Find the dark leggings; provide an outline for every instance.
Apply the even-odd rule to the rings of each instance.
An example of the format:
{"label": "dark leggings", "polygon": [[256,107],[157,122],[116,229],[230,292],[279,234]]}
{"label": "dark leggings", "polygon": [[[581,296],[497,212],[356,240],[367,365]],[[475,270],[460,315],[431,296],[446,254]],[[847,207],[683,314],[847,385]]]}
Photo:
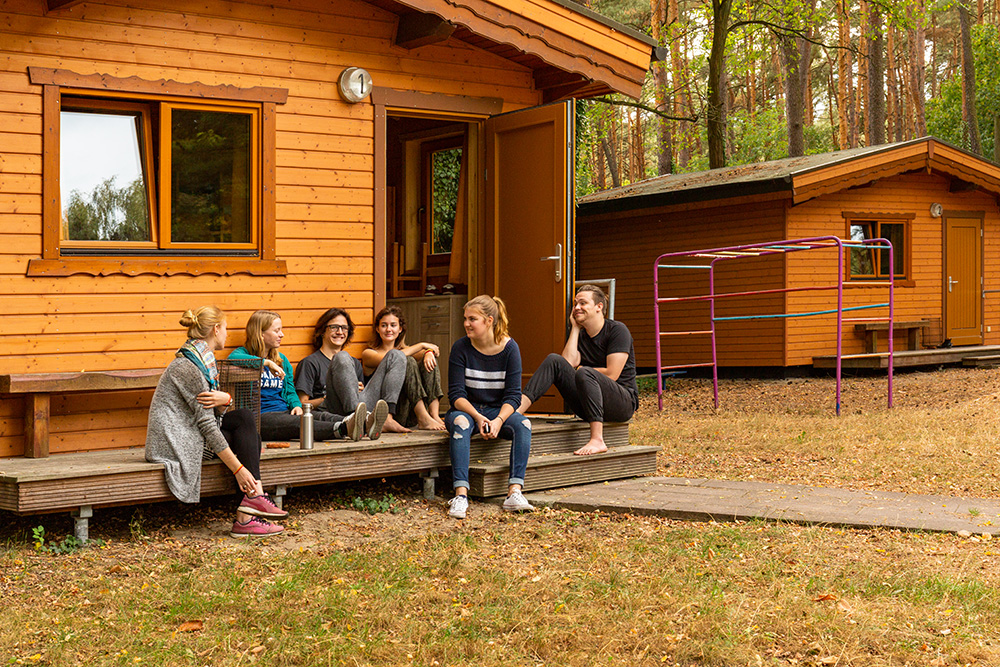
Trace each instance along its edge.
{"label": "dark leggings", "polygon": [[251,411],[247,409],[238,409],[226,412],[222,419],[221,428],[222,434],[240,463],[246,467],[253,475],[255,479],[260,480],[260,467],[261,441],[256,426],[256,421]]}
{"label": "dark leggings", "polygon": [[593,368],[584,366],[575,369],[559,354],[550,354],[542,363],[530,380],[523,393],[533,403],[551,387],[555,386],[572,412],[587,422],[624,422],[630,419],[636,408],[636,398],[625,388]]}
{"label": "dark leggings", "polygon": [[[265,441],[280,441],[298,439],[300,435],[301,416],[292,415],[288,412],[263,412],[261,416],[261,435]],[[343,437],[336,428],[342,418],[338,415],[317,410],[313,415],[313,430],[315,440],[320,441],[337,439]]]}

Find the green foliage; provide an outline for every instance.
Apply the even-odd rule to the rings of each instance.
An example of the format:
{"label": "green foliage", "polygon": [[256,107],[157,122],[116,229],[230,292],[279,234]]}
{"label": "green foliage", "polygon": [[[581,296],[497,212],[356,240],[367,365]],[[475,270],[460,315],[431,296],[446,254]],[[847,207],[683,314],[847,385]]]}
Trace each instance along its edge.
{"label": "green foliage", "polygon": [[350,507],[358,511],[373,515],[383,513],[390,513],[395,514],[399,512],[398,499],[392,494],[388,494],[380,498],[365,498],[358,496],[354,496],[350,501]]}
{"label": "green foliage", "polygon": [[64,220],[69,240],[118,241],[149,241],[149,220],[146,193],[143,180],[139,178],[122,187],[115,187],[116,176],[111,176],[102,182],[89,194],[73,190],[68,201],[64,205]]}
{"label": "green foliage", "polygon": [[86,542],[82,541],[73,535],[68,535],[60,541],[54,541],[46,540],[44,526],[40,525],[32,529],[33,546],[36,551],[49,553],[53,555],[58,555],[71,554],[81,549],[91,546],[100,546],[104,544],[104,540],[90,540]]}
{"label": "green foliage", "polygon": [[432,172],[433,253],[451,253],[458,199],[462,154],[461,147],[436,151],[432,155]]}
{"label": "green foliage", "polygon": [[[984,156],[992,159],[994,155],[994,120],[1000,113],[1000,29],[995,25],[983,24],[972,27],[972,46],[975,65],[976,87],[976,117]],[[964,148],[970,149],[968,136],[962,120],[962,83],[961,72],[957,71],[953,77],[941,85],[940,97],[928,101],[926,110],[928,130],[930,134]]]}

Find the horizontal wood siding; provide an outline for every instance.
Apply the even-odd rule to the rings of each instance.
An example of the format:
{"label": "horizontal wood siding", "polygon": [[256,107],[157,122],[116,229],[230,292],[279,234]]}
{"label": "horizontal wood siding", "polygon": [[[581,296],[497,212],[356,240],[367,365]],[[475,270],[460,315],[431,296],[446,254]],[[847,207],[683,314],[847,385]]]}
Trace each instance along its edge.
{"label": "horizontal wood siding", "polygon": [[[335,305],[349,308],[358,325],[356,353],[371,333],[374,259],[374,163],[373,106],[367,102],[351,105],[340,102],[336,79],[347,65],[367,68],[376,86],[433,93],[503,98],[505,111],[535,105],[541,100],[529,69],[454,40],[409,51],[392,46],[396,16],[360,0],[252,2],[135,0],[129,6],[89,2],[47,15],[42,0],[0,0],[0,283],[0,311],[5,314],[0,336],[0,374],[165,367],[184,337],[178,321],[184,309],[214,302],[229,313],[230,346],[242,344],[242,328],[253,309],[270,308],[281,312],[286,337],[282,350],[294,362],[310,353],[311,327],[322,310]],[[288,103],[276,106],[277,257],[287,261],[288,276],[75,276],[63,278],[26,278],[27,263],[42,253],[42,89],[29,83],[28,66],[66,69],[79,73],[245,87],[263,86],[288,89]],[[53,398],[52,452],[142,444],[150,393],[121,395],[81,395]],[[0,457],[21,454],[23,399],[0,399]]]}
{"label": "horizontal wood siding", "polygon": [[[789,210],[789,236],[796,237],[827,235],[845,236],[847,232],[843,211],[861,213],[912,214],[911,284],[897,285],[895,292],[895,319],[900,320],[927,320],[931,323],[925,333],[924,345],[935,345],[943,339],[942,314],[943,219],[930,217],[929,210],[932,203],[941,203],[945,210],[984,212],[985,290],[1000,289],[1000,217],[995,197],[979,191],[949,192],[950,178],[921,171],[886,178],[866,187],[846,190],[824,195]],[[835,315],[791,319],[788,324],[788,365],[811,364],[814,355],[836,354],[836,320]],[[835,283],[837,266],[833,251],[811,251],[790,256],[788,260],[789,286]],[[836,308],[836,292],[797,292],[789,296],[789,310],[803,312]],[[889,289],[880,287],[849,287],[845,289],[844,307],[887,302]],[[985,296],[985,323],[994,330],[985,334],[985,344],[1000,343],[1000,297],[1000,293]],[[854,334],[853,325],[846,325],[843,339],[843,353],[863,353],[863,339]],[[854,311],[844,317],[887,316],[888,309]],[[895,337],[894,345],[905,350],[906,333]]]}
{"label": "horizontal wood siding", "polygon": [[[730,206],[686,206],[614,215],[577,217],[578,279],[616,278],[616,319],[626,322],[633,334],[638,367],[655,367],[653,291],[653,261],[663,253],[783,239],[784,201],[774,200]],[[718,324],[718,363],[727,366],[779,366],[783,364],[783,319],[728,321]],[[716,269],[716,293],[782,288],[784,271],[782,258],[731,260]],[[711,362],[710,338],[704,336],[665,336],[663,365]],[[703,302],[665,305],[660,315],[663,330],[705,330],[709,328],[708,306]],[[716,317],[784,313],[784,298],[780,294],[719,300]],[[706,270],[673,270],[661,280],[661,297],[708,294]]]}

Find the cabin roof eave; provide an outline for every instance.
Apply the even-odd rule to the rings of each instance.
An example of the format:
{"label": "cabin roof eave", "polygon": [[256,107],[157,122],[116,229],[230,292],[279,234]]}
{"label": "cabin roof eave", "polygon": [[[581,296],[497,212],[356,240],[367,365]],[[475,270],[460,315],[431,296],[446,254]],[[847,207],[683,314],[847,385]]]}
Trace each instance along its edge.
{"label": "cabin roof eave", "polygon": [[547,94],[547,99],[617,92],[638,99],[656,44],[650,37],[615,22],[569,0],[523,0],[515,10],[496,0],[390,0],[395,4],[409,10],[432,14],[441,19],[501,46],[511,47],[550,66],[579,77],[578,86],[561,84],[558,93]]}

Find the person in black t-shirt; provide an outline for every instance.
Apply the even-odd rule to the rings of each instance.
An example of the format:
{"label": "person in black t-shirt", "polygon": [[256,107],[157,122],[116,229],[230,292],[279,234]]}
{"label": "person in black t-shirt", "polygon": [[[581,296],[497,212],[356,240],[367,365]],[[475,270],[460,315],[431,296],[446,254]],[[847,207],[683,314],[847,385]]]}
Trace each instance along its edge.
{"label": "person in black t-shirt", "polygon": [[587,284],[577,290],[570,319],[571,331],[561,354],[550,354],[535,372],[524,391],[518,411],[524,414],[536,400],[554,385],[575,414],[590,423],[590,440],[575,454],[586,455],[608,451],[603,436],[603,423],[628,421],[638,406],[635,358],[631,334],[623,323],[606,319],[607,298],[599,287]]}

